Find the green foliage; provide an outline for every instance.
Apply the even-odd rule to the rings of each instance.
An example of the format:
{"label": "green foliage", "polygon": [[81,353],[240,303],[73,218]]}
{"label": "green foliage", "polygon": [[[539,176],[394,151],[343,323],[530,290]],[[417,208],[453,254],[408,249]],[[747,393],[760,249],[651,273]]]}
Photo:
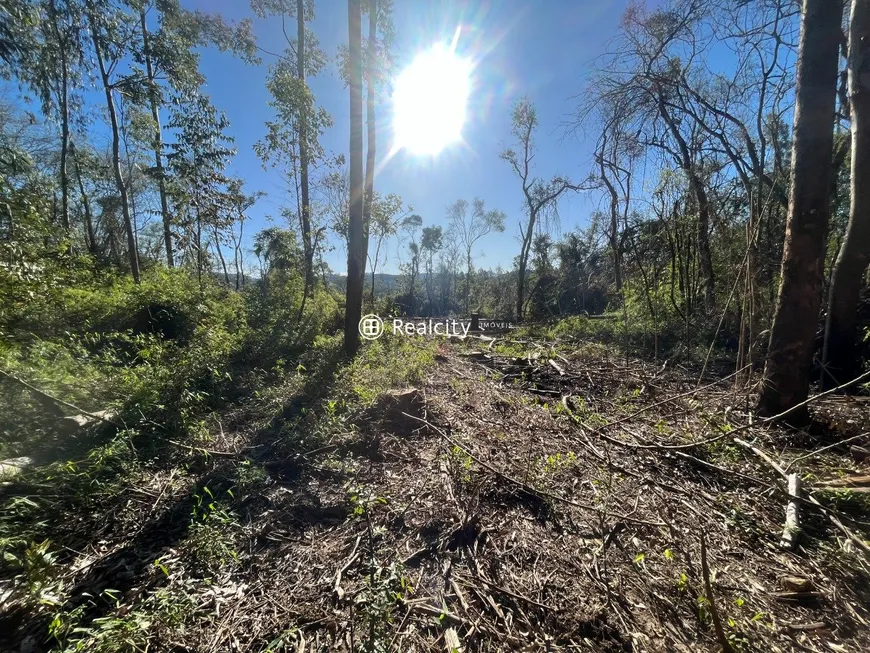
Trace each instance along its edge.
{"label": "green foliage", "polygon": [[[167,636],[182,632],[186,623],[195,615],[196,605],[192,595],[191,581],[182,581],[170,587],[162,587],[149,593],[131,606],[123,603],[121,593],[111,589],[104,590],[98,600],[91,600],[71,611],[61,610],[55,613],[49,626],[49,633],[60,645],[55,650],[59,653],[76,653],[80,651],[93,651],[97,653],[138,653],[149,649],[150,643],[162,635]],[[96,604],[108,608],[109,614],[94,619],[89,623],[82,621],[87,608]]]}
{"label": "green foliage", "polygon": [[[235,547],[237,532],[239,526],[229,509],[216,499],[208,487],[204,486],[201,493],[194,494],[195,504],[192,510],[191,521],[186,546],[193,559],[194,568],[206,574],[216,574],[228,565],[237,565],[240,560]],[[228,498],[233,499],[231,491],[227,491]]]}
{"label": "green foliage", "polygon": [[387,330],[378,340],[367,343],[345,371],[346,386],[353,392],[353,398],[365,405],[373,403],[376,398],[388,390],[416,383],[422,379],[424,371],[433,364],[436,347],[435,340],[394,335]]}
{"label": "green foliage", "polygon": [[386,566],[377,566],[367,578],[365,588],[354,598],[354,607],[362,621],[362,651],[385,653],[389,650],[390,634],[395,627],[395,615],[405,599],[413,590],[410,579],[404,572],[400,564],[394,562]]}

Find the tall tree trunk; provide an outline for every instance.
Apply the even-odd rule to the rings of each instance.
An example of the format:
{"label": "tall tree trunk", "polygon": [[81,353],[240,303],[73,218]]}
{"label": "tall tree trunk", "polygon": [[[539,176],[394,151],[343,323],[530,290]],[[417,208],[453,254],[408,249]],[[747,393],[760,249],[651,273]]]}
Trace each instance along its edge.
{"label": "tall tree trunk", "polygon": [[[305,259],[305,282],[302,302],[300,306],[299,317],[300,321],[303,314],[307,299],[313,284],[313,262],[314,250],[311,229],[311,217],[309,193],[309,159],[308,136],[308,113],[305,101],[300,106],[299,127],[299,148],[301,211],[302,235]],[[297,77],[306,86],[305,59],[305,35],[304,0],[297,0]]]}
{"label": "tall tree trunk", "polygon": [[49,7],[55,36],[60,57],[61,71],[61,86],[59,90],[59,105],[61,116],[61,142],[60,165],[61,201],[61,213],[62,223],[66,231],[70,232],[69,207],[68,174],[67,163],[70,139],[69,118],[69,68],[67,56],[67,39],[61,36],[55,0],[51,0]]}
{"label": "tall tree trunk", "polygon": [[518,269],[518,277],[516,307],[516,318],[518,322],[523,320],[525,278],[534,230],[536,219],[536,213],[530,206],[530,217],[527,232],[523,234],[523,240]]}
{"label": "tall tree trunk", "polygon": [[71,142],[70,149],[70,153],[72,157],[75,169],[84,212],[87,242],[89,253],[94,256],[98,255],[98,250],[89,199],[84,186],[79,162],[77,157],[75,148]]}
{"label": "tall tree trunk", "polygon": [[[665,121],[679,148],[680,154],[681,167],[688,177],[690,187],[698,205],[698,222],[697,239],[700,255],[701,271],[704,277],[705,301],[708,310],[712,308],[715,301],[715,279],[712,261],[712,254],[709,240],[710,226],[710,202],[703,181],[697,173],[687,142],[681,133],[674,119],[667,110],[661,89],[659,89],[658,101],[660,114]],[[843,0],[833,0],[839,2]]]}
{"label": "tall tree trunk", "polygon": [[376,158],[376,124],[375,120],[376,78],[376,64],[377,15],[378,7],[377,0],[369,0],[368,54],[367,59],[366,119],[367,133],[367,147],[365,177],[365,187],[363,216],[364,226],[363,230],[364,235],[363,252],[367,254],[372,220],[373,190],[375,162]]}
{"label": "tall tree trunk", "polygon": [[[776,314],[773,322],[758,411],[763,417],[779,414],[803,402],[808,397],[814,342],[822,294],[824,253],[830,210],[830,191],[833,151],[833,127],[843,0],[804,0],[795,96],[794,130],[789,208]],[[796,424],[806,421],[808,414],[804,407],[789,416],[789,421]]]}
{"label": "tall tree trunk", "polygon": [[473,265],[471,247],[468,247],[466,253],[466,260],[467,266],[465,296],[465,312],[467,316],[470,311],[470,292],[472,280],[472,269]]}
{"label": "tall tree trunk", "polygon": [[228,268],[221,248],[219,232],[216,226],[213,226],[214,241],[215,249],[221,264],[227,286],[230,287],[230,280],[228,272]]}
{"label": "tall tree trunk", "polygon": [[136,238],[133,228],[128,195],[121,168],[120,153],[120,135],[117,114],[113,96],[113,89],[106,68],[97,27],[93,14],[89,12],[88,18],[90,25],[92,39],[104,89],[110,121],[112,136],[112,161],[115,180],[121,203],[128,246],[128,256],[132,275],[135,283],[140,283],[140,273]]}
{"label": "tall tree trunk", "polygon": [[610,213],[611,221],[608,239],[613,255],[615,285],[617,293],[621,296],[623,283],[622,274],[621,256],[619,251],[618,224],[618,218],[619,198],[616,189],[606,173],[603,157],[599,155],[598,160],[601,177],[607,189],[610,196]]}
{"label": "tall tree trunk", "polygon": [[361,13],[360,0],[348,0],[349,52],[350,140],[349,146],[350,172],[349,231],[344,347],[346,354],[353,356],[360,346],[359,324],[362,314],[363,278],[365,256],[363,226],[363,166],[362,155],[363,147]]}
{"label": "tall tree trunk", "polygon": [[167,264],[170,268],[174,267],[174,260],[171,227],[171,218],[169,210],[162,156],[163,147],[162,134],[159,112],[160,99],[154,73],[150,43],[150,36],[147,28],[145,10],[144,5],[140,11],[140,18],[143,40],[143,50],[149,87],[149,99],[154,128],[153,142],[155,165],[160,200]]}
{"label": "tall tree trunk", "polygon": [[849,36],[848,79],[851,110],[851,205],[849,223],[835,264],[829,296],[823,352],[824,372],[822,378],[823,388],[830,388],[854,379],[857,373],[858,303],[865,272],[870,260],[870,165],[870,85],[867,81],[870,77],[870,0],[852,0]]}

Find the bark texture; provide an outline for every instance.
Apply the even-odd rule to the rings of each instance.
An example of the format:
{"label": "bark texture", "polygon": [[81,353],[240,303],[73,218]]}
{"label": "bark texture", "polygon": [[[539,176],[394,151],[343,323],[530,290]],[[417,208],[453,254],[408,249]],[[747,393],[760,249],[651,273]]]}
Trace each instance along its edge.
{"label": "bark texture", "polygon": [[849,39],[848,82],[851,111],[851,205],[848,226],[835,265],[829,294],[823,353],[824,370],[822,380],[823,388],[832,388],[854,379],[858,372],[858,304],[866,270],[870,259],[870,0],[852,0]]}
{"label": "bark texture", "polygon": [[363,226],[363,137],[362,84],[361,11],[360,0],[348,0],[349,52],[350,139],[349,151],[350,157],[350,188],[348,256],[344,343],[345,353],[354,356],[360,345],[359,324],[362,314],[363,278],[365,256]]}
{"label": "bark texture", "polygon": [[[758,411],[764,417],[789,411],[807,398],[823,283],[823,257],[830,213],[830,192],[833,152],[833,125],[837,84],[837,69],[843,7],[843,0],[805,0],[803,6],[795,101],[794,129],[789,207],[777,307],[773,323]],[[790,414],[788,421],[798,423],[806,421],[806,407]]]}

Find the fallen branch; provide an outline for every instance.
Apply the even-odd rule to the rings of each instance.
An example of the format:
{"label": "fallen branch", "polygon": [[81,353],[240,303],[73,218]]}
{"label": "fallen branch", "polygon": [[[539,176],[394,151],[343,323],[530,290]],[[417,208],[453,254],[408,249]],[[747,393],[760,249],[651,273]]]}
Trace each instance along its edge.
{"label": "fallen branch", "polygon": [[203,447],[197,447],[190,445],[168,438],[164,441],[179,447],[185,448],[191,451],[195,451],[207,454],[212,456],[219,457],[234,458],[239,456],[242,452],[230,452],[207,449]]}
{"label": "fallen branch", "polygon": [[118,428],[123,428],[123,426],[99,414],[86,411],[71,403],[54,396],[7,372],[0,370],[0,376],[20,385],[26,388],[41,398],[45,399],[70,409],[96,420],[115,426]]}
{"label": "fallen branch", "polygon": [[826,446],[814,451],[798,457],[792,460],[785,468],[786,471],[797,462],[804,459],[818,455],[825,451],[841,446],[852,441],[867,437],[870,433],[865,432]]}
{"label": "fallen branch", "polygon": [[[810,493],[807,498],[808,501],[819,509],[846,537],[860,548],[867,554],[870,555],[870,546],[861,538],[856,535],[841,522],[832,512],[827,509]],[[776,471],[784,478],[788,480],[788,475],[784,469],[765,452],[747,442],[735,437],[733,442],[750,450],[764,460]]]}
{"label": "fallen branch", "polygon": [[356,560],[359,556],[358,549],[361,539],[361,535],[358,535],[350,555],[346,563],[337,570],[334,580],[333,587],[333,591],[337,602],[341,602],[344,596],[345,592],[341,585],[342,575]]}
{"label": "fallen branch", "polygon": [[705,587],[705,591],[710,608],[711,615],[717,637],[724,653],[733,653],[733,649],[725,634],[715,601],[713,593],[707,557],[707,552],[705,538],[703,531],[701,531],[700,541],[701,551],[701,559],[702,573]]}
{"label": "fallen branch", "polygon": [[559,374],[560,376],[564,376],[565,374],[565,369],[561,366],[554,360],[553,359],[549,359],[549,365],[553,367]]}

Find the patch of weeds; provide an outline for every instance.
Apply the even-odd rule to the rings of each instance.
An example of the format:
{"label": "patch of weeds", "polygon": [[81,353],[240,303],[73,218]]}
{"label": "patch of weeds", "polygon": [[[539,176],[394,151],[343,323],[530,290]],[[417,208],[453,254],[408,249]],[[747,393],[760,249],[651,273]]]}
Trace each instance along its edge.
{"label": "patch of weeds", "polygon": [[[75,653],[86,650],[98,653],[138,653],[149,650],[152,641],[183,632],[183,628],[195,614],[196,607],[191,581],[179,587],[161,587],[131,606],[123,603],[121,593],[108,588],[101,595],[101,601],[109,604],[109,614],[96,618],[87,625],[80,622],[89,605],[83,604],[70,611],[59,611],[53,617],[49,625],[49,635],[59,644],[58,653]],[[88,601],[91,606],[96,602]]]}
{"label": "patch of weeds", "polygon": [[729,464],[738,464],[742,459],[742,452],[740,448],[732,443],[727,439],[721,439],[706,443],[698,446],[698,450],[705,454],[707,460],[725,466]]}
{"label": "patch of weeds", "polygon": [[602,426],[607,424],[607,420],[599,413],[588,407],[586,401],[581,397],[574,397],[573,401],[572,418],[587,426],[594,427]]}
{"label": "patch of weeds", "polygon": [[570,451],[564,454],[560,452],[548,455],[547,457],[543,459],[543,466],[546,473],[554,474],[566,467],[576,465],[577,457],[574,451]]}
{"label": "patch of weeds", "polygon": [[291,627],[286,629],[268,643],[263,653],[278,653],[282,651],[295,651],[299,649],[300,637],[299,629],[295,627]]}
{"label": "patch of weeds", "polygon": [[464,484],[471,482],[471,476],[470,472],[473,461],[470,455],[459,446],[454,446],[449,450],[448,457],[448,463],[456,482]]}
{"label": "patch of weeds", "polygon": [[[195,499],[188,536],[185,541],[194,562],[194,566],[200,571],[213,574],[228,565],[236,565],[241,561],[235,547],[239,525],[230,511],[216,499],[207,485],[202,492],[194,495]],[[227,493],[232,497],[232,493],[228,489]]]}
{"label": "patch of weeds", "polygon": [[675,581],[674,585],[678,592],[684,593],[688,590],[689,586],[689,580],[687,575],[683,572],[681,572]]}
{"label": "patch of weeds", "polygon": [[26,540],[18,538],[5,538],[0,544],[3,549],[3,558],[5,563],[21,571],[12,580],[13,596],[19,597],[24,606],[56,605],[60,603],[63,590],[63,582],[57,578],[57,557],[55,552],[51,550],[51,540],[27,544]]}
{"label": "patch of weeds", "polygon": [[521,358],[525,357],[527,352],[525,348],[522,344],[514,342],[502,342],[504,341],[495,343],[492,349],[499,355],[509,356]]}
{"label": "patch of weeds", "polygon": [[122,431],[111,441],[92,450],[84,460],[58,462],[26,472],[14,480],[14,489],[0,505],[0,548],[6,567],[4,576],[20,576],[19,581],[36,589],[37,583],[26,580],[40,569],[44,569],[51,555],[46,547],[49,537],[57,547],[80,537],[82,531],[101,518],[109,508],[116,508],[113,519],[123,519],[125,515],[118,503],[140,472],[139,462],[131,441],[130,431]]}
{"label": "patch of weeds", "polygon": [[366,343],[357,356],[343,372],[340,385],[351,402],[367,406],[373,404],[378,397],[392,389],[418,383],[422,380],[425,371],[434,365],[434,358],[437,351],[437,343],[431,339],[417,339],[400,336],[394,336],[386,332],[380,339]]}
{"label": "patch of weeds", "polygon": [[859,516],[870,514],[870,494],[860,492],[856,492],[848,488],[822,488],[826,500],[830,507],[842,512]]}
{"label": "patch of weeds", "polygon": [[388,503],[387,499],[378,495],[370,488],[353,484],[349,484],[346,488],[348,495],[349,502],[353,507],[353,515],[358,517],[363,516],[368,517],[370,510],[377,505],[384,505]]}
{"label": "patch of weeds", "polygon": [[659,419],[654,425],[654,427],[658,434],[665,436],[671,435],[673,433],[673,429],[668,426],[667,422],[663,419]]}
{"label": "patch of weeds", "polygon": [[267,483],[269,477],[267,471],[261,466],[251,462],[250,460],[245,460],[237,466],[235,484],[237,489],[242,493],[247,493],[262,487]]}
{"label": "patch of weeds", "polygon": [[386,653],[390,642],[390,632],[395,620],[396,612],[404,600],[413,590],[410,580],[400,565],[394,562],[386,566],[375,566],[367,578],[366,584],[354,601],[354,609],[362,624],[362,645],[360,650],[372,653]]}

